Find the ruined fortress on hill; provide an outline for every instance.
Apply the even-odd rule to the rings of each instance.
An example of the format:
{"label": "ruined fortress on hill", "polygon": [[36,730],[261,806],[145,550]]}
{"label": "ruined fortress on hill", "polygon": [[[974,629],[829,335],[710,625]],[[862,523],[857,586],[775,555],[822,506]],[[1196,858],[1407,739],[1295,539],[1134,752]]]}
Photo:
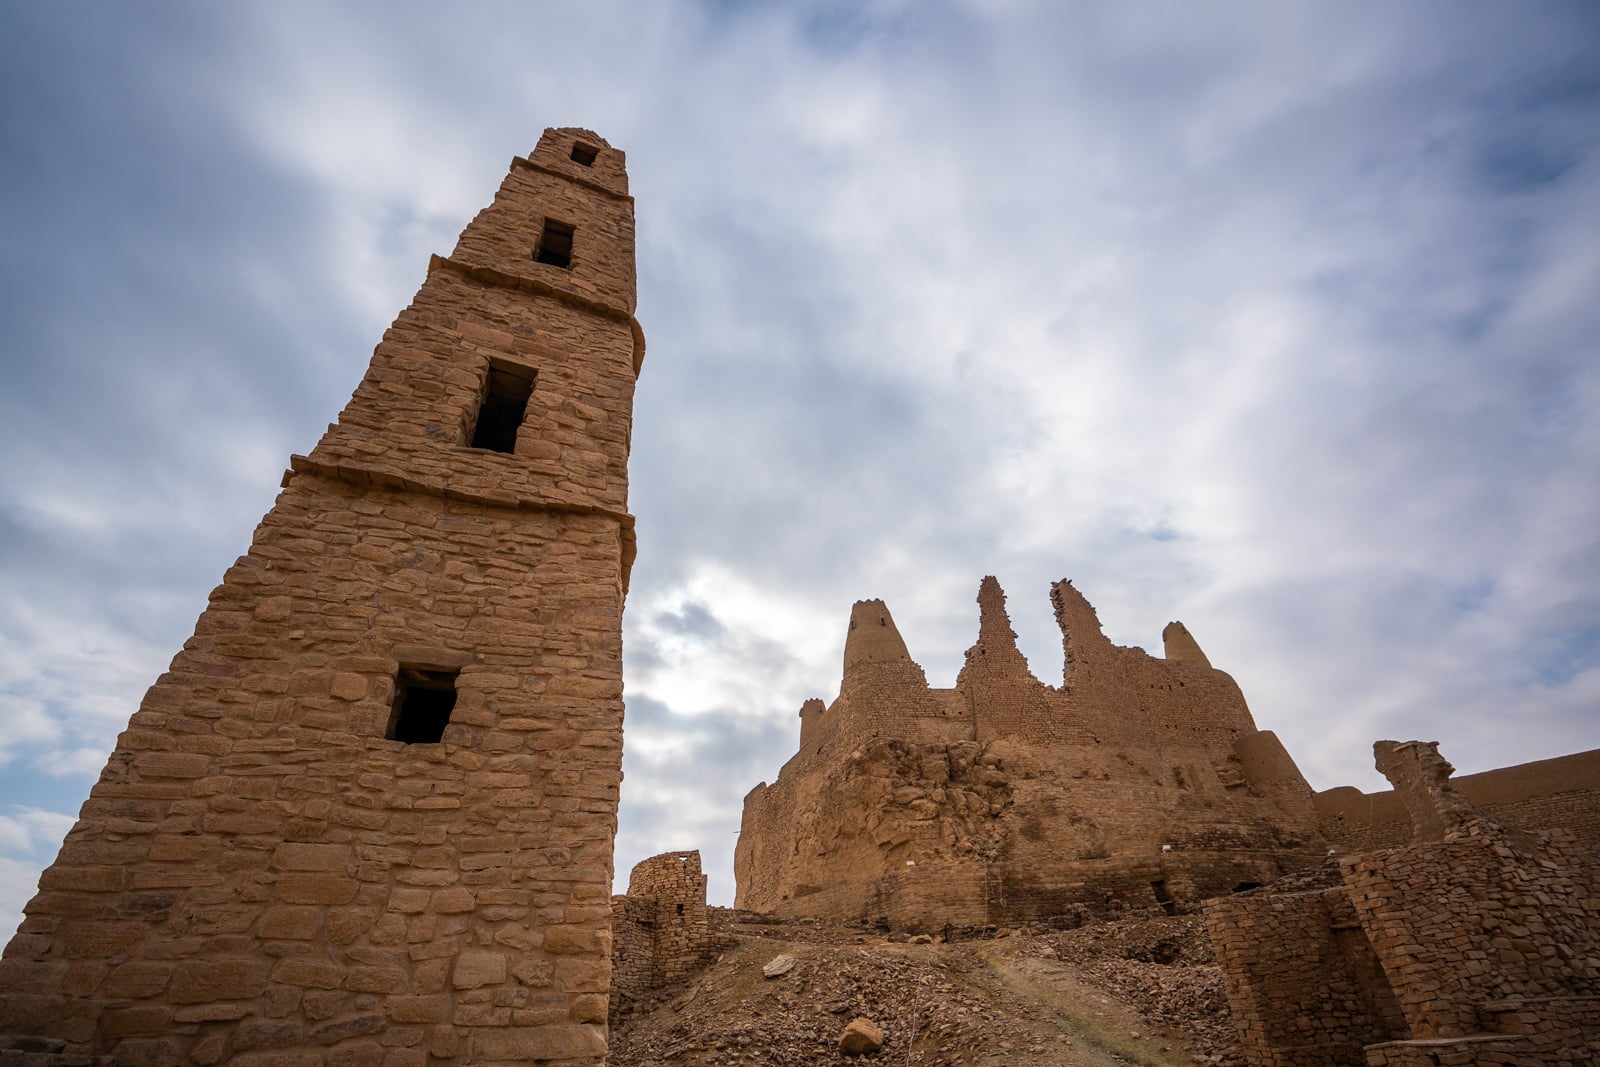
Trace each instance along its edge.
{"label": "ruined fortress on hill", "polygon": [[[309,456],[294,456],[275,504],[213,594],[190,639],[141,701],[0,961],[0,1061],[9,1067],[236,1065],[240,1067],[423,1067],[430,1064],[603,1065],[608,1007],[685,979],[708,955],[705,881],[696,852],[664,853],[635,867],[627,895],[609,894],[623,736],[621,617],[635,545],[626,492],[633,395],[645,348],[635,317],[634,217],[622,153],[588,130],[547,129],[384,335],[350,402]],[[1246,1062],[1271,1067],[1578,1064],[1600,1040],[1600,752],[1451,780],[1435,750],[1418,743],[1379,749],[1395,793],[1313,792],[1274,735],[1258,729],[1240,691],[1177,622],[1166,628],[1164,659],[1108,642],[1089,603],[1066,581],[1051,590],[1066,657],[1059,687],[1034,679],[1017,648],[997,582],[979,587],[979,634],[953,689],[931,689],[879,600],[854,605],[837,700],[804,705],[797,754],[747,797],[736,860],[739,907],[786,917],[853,919],[905,930],[968,930],[1209,904]]]}
{"label": "ruined fortress on hill", "polygon": [[[1408,815],[1392,793],[1369,796],[1347,786],[1315,794],[1273,732],[1259,730],[1234,679],[1212,666],[1189,630],[1176,621],[1164,630],[1165,659],[1109,642],[1090,603],[1066,580],[1050,589],[1064,647],[1063,681],[1050,687],[1035,678],[1018,649],[998,583],[990,576],[980,585],[978,634],[952,689],[931,689],[881,601],[857,602],[850,616],[839,694],[830,707],[815,699],[802,706],[799,746],[772,784],[760,783],[746,797],[735,862],[738,907],[784,915],[877,920],[908,931],[1019,923],[1156,905],[1169,909],[1262,885],[1292,871],[1318,865],[1331,848],[1371,849],[1410,841]],[[1600,845],[1600,751],[1467,777],[1458,783],[1466,795],[1527,829],[1569,828],[1591,847]]]}

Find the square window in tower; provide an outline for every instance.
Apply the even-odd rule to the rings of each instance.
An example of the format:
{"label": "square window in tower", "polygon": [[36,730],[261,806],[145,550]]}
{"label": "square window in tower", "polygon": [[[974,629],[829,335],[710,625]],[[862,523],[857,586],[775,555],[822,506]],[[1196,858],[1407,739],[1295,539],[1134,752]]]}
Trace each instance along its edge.
{"label": "square window in tower", "polygon": [[597,159],[598,151],[596,147],[579,142],[575,142],[571,151],[570,158],[581,165],[587,167],[592,166]]}
{"label": "square window in tower", "polygon": [[426,744],[439,743],[456,702],[456,683],[460,671],[402,666],[397,674],[395,697],[386,737],[407,744]]}
{"label": "square window in tower", "polygon": [[573,248],[574,226],[569,224],[546,218],[534,255],[535,261],[570,270]]}
{"label": "square window in tower", "polygon": [[532,369],[491,359],[488,368],[486,387],[470,443],[472,447],[507,453],[514,452],[517,435],[523,421],[534,384],[535,373]]}

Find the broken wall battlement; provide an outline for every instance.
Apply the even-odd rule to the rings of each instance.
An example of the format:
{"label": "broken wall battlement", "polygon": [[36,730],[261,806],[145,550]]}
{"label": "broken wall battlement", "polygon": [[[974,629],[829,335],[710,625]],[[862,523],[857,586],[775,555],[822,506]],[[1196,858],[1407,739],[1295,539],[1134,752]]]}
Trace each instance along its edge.
{"label": "broken wall battlement", "polygon": [[747,796],[736,860],[739,907],[785,915],[881,919],[907,929],[1017,921],[1159,903],[1172,906],[1274,877],[1321,856],[1311,789],[1274,736],[1258,730],[1238,685],[1210,663],[1189,631],[1177,622],[1166,628],[1167,659],[1110,643],[1088,601],[1067,581],[1055,583],[1050,595],[1063,636],[1063,683],[1049,687],[1035,678],[1018,648],[998,582],[990,576],[980,583],[978,635],[952,689],[931,688],[881,600],[860,601],[852,607],[838,696],[829,707],[814,699],[801,708],[801,746],[772,784],[761,783]]}

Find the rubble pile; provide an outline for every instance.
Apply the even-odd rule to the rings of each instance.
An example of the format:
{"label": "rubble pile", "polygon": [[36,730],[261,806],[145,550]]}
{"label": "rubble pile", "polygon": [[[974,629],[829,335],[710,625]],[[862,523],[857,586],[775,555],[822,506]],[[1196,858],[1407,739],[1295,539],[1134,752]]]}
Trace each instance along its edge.
{"label": "rubble pile", "polygon": [[[1226,1054],[1226,1003],[1200,920],[1186,916],[1128,920],[1066,932],[1007,932],[1007,936],[945,944],[926,936],[910,939],[857,926],[811,922],[773,923],[730,914],[713,923],[718,954],[706,968],[619,1018],[612,1030],[610,1063],[615,1067],[729,1067],[760,1064],[780,1067],[849,1062],[942,1067],[996,1067],[1026,1063],[1047,1067],[1131,1064],[1153,1067],[1232,1066]],[[858,1019],[882,1031],[882,1047],[856,1057],[841,1053],[841,1040]]]}

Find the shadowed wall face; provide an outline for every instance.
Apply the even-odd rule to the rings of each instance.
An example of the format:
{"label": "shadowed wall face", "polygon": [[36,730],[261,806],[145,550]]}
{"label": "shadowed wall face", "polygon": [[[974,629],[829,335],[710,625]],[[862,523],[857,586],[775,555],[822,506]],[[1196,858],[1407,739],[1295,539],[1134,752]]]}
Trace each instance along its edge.
{"label": "shadowed wall face", "polygon": [[[293,457],[279,500],[214,593],[191,638],[136,711],[0,965],[0,1032],[55,1037],[71,1051],[142,1063],[219,1063],[269,1047],[300,1063],[453,1062],[550,1059],[593,1065],[603,1061],[610,946],[608,901],[621,749],[621,610],[634,546],[626,483],[632,400],[642,342],[634,320],[633,215],[621,153],[587,130],[550,130],[511,173],[386,333],[350,403],[309,457]],[[564,237],[563,255],[538,255],[549,233]]]}

